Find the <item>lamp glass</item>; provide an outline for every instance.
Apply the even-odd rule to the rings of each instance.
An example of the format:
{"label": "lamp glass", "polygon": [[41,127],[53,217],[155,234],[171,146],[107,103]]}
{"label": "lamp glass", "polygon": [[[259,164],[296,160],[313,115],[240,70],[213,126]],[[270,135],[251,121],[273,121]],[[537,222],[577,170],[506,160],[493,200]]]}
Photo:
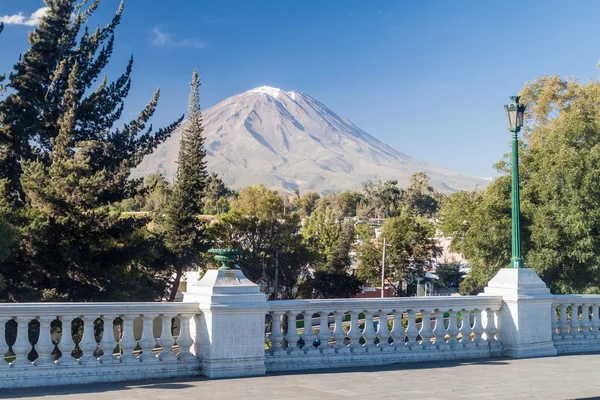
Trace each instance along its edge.
{"label": "lamp glass", "polygon": [[[512,105],[505,105],[505,109],[507,116],[509,129],[513,129],[517,126],[517,122],[518,116],[517,107],[511,104]],[[522,119],[522,114],[521,116],[521,121]]]}

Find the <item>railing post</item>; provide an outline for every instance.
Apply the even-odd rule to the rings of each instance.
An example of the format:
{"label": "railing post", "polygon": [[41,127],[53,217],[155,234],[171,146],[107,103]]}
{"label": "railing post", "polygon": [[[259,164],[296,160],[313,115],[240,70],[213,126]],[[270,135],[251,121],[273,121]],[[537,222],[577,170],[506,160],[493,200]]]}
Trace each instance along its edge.
{"label": "railing post", "polygon": [[499,314],[499,334],[503,347],[503,355],[516,358],[522,358],[546,356],[553,356],[557,354],[552,337],[552,321],[551,308],[554,297],[546,286],[532,268],[502,268],[488,284],[482,296],[501,296],[503,300],[502,310]]}
{"label": "railing post", "polygon": [[265,295],[260,291],[259,286],[249,281],[239,269],[230,270],[208,270],[202,279],[188,286],[188,290],[184,295],[184,302],[198,302],[201,313],[194,340],[198,343],[198,355],[201,361],[201,374],[211,378],[219,378],[264,375],[266,371],[264,342],[265,316],[269,310]]}

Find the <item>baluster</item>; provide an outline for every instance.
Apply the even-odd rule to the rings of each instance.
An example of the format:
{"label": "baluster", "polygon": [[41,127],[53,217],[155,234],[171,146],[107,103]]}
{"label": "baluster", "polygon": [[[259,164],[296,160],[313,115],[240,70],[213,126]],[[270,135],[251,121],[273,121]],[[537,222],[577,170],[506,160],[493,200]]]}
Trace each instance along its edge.
{"label": "baluster", "polygon": [[295,353],[299,352],[298,342],[300,338],[297,331],[297,316],[296,312],[288,311],[287,313],[288,323],[288,327],[286,335],[285,334],[285,339],[287,343],[287,353]]}
{"label": "baluster", "polygon": [[319,331],[317,336],[319,340],[320,344],[318,349],[322,353],[333,353],[334,349],[329,345],[329,341],[331,334],[329,327],[329,313],[322,311],[320,314],[320,324]]}
{"label": "baluster", "polygon": [[592,329],[593,337],[597,339],[600,338],[600,323],[599,310],[599,306],[596,302],[595,304],[592,304]]}
{"label": "baluster", "polygon": [[459,332],[458,325],[457,316],[457,312],[451,308],[449,311],[449,322],[447,330],[447,334],[449,335],[449,339],[447,344],[451,349],[455,349],[458,343],[457,336]]}
{"label": "baluster", "polygon": [[403,312],[398,310],[393,310],[393,326],[390,334],[393,339],[393,346],[395,350],[406,350],[405,340],[404,342],[405,332],[402,325]]}
{"label": "baluster", "polygon": [[177,343],[180,348],[180,353],[176,356],[180,359],[189,359],[192,355],[190,349],[193,344],[193,340],[190,333],[190,318],[193,317],[189,314],[180,314],[179,317],[181,324],[180,333],[178,338]]}
{"label": "baluster", "polygon": [[345,330],[344,332],[343,326],[344,312],[335,311],[334,315],[335,321],[334,330],[332,335],[335,341],[335,345],[334,347],[336,352],[339,353],[348,351],[344,342],[346,335]]}
{"label": "baluster", "polygon": [[362,350],[362,346],[360,344],[360,340],[362,333],[360,330],[358,320],[358,312],[350,311],[351,321],[350,328],[348,332],[348,336],[351,340],[351,341],[348,347],[350,348],[352,352],[357,352]]}
{"label": "baluster", "polygon": [[375,336],[379,339],[379,345],[378,343],[379,348],[383,351],[388,351],[393,350],[389,343],[390,331],[388,325],[388,321],[387,316],[389,312],[388,310],[380,310],[378,314],[379,318],[379,326]]}
{"label": "baluster", "polygon": [[90,316],[80,316],[84,323],[83,330],[83,335],[82,339],[80,343],[80,348],[83,354],[79,360],[80,363],[88,364],[97,362],[97,358],[95,357],[94,352],[98,345],[94,335],[94,324],[95,318]]}
{"label": "baluster", "polygon": [[101,346],[104,353],[100,359],[101,363],[105,364],[114,363],[118,362],[118,360],[114,355],[114,351],[117,344],[114,335],[114,320],[116,319],[116,315],[104,315],[102,317],[104,324],[103,333],[101,341]]}
{"label": "baluster", "polygon": [[423,349],[431,349],[431,339],[433,335],[431,328],[431,311],[426,309],[421,310],[422,318],[422,324],[421,329],[419,332],[422,340],[421,343]]}
{"label": "baluster", "polygon": [[374,341],[377,336],[374,327],[373,314],[374,313],[368,310],[363,311],[365,318],[364,327],[362,335],[365,341],[364,348],[368,351],[373,351],[374,349],[381,350],[376,347]]}
{"label": "baluster", "polygon": [[568,305],[566,304],[560,304],[559,307],[559,314],[560,312],[559,321],[559,329],[561,337],[564,339],[569,335],[569,322],[567,318],[567,311]]}
{"label": "baluster", "polygon": [[11,363],[12,366],[27,366],[32,364],[27,357],[32,348],[32,347],[29,341],[28,332],[29,328],[28,325],[31,320],[31,317],[14,317],[14,320],[18,323],[17,330],[17,335],[15,343],[12,347],[13,351],[16,356],[16,360]]}
{"label": "baluster", "polygon": [[581,321],[582,331],[582,335],[586,338],[590,338],[591,333],[590,331],[591,325],[589,308],[590,308],[589,304],[582,304],[582,314]]}
{"label": "baluster", "polygon": [[486,317],[486,323],[484,327],[484,332],[486,337],[486,341],[490,343],[496,342],[497,340],[495,336],[497,332],[496,323],[495,311],[489,308],[485,309]]}
{"label": "baluster", "polygon": [[[140,339],[140,344],[142,348],[142,353],[140,356],[140,360],[143,362],[155,362],[159,359],[154,355],[153,350],[156,344],[156,340],[154,336],[153,330],[153,326],[154,316],[150,315],[142,315],[143,321],[142,336]],[[183,322],[182,324],[182,330],[183,328]]]}
{"label": "baluster", "polygon": [[407,319],[408,323],[407,328],[405,333],[408,340],[407,344],[408,344],[410,350],[414,350],[419,348],[420,344],[416,341],[420,331],[417,330],[416,315],[414,310],[408,310],[407,315]]}
{"label": "baluster", "polygon": [[134,336],[133,323],[136,316],[127,314],[122,315],[123,323],[123,334],[122,338],[120,342],[120,346],[122,350],[121,361],[124,362],[140,361],[134,356],[133,352],[137,344]]}
{"label": "baluster", "polygon": [[193,326],[191,326],[191,330],[193,333],[193,341],[192,352],[195,356],[199,357],[199,348],[200,344],[198,339],[200,328],[201,319],[199,314],[195,314],[193,318]]}
{"label": "baluster", "polygon": [[38,358],[34,362],[36,366],[49,365],[54,363],[51,359],[51,353],[54,348],[54,344],[52,343],[51,332],[51,323],[54,319],[54,317],[46,316],[42,316],[38,318],[40,323],[39,334],[39,338],[35,348],[38,354]]}
{"label": "baluster", "polygon": [[304,327],[302,335],[301,335],[305,345],[304,344],[303,350],[307,353],[314,353],[318,351],[314,346],[314,340],[316,336],[313,331],[312,324],[312,318],[313,312],[303,312],[304,323]]}
{"label": "baluster", "polygon": [[159,340],[161,347],[161,351],[159,355],[159,358],[161,361],[171,359],[176,359],[175,355],[170,351],[176,340],[173,339],[171,326],[172,316],[168,315],[162,315],[162,327],[161,336]]}
{"label": "baluster", "polygon": [[570,330],[571,336],[574,338],[579,338],[582,336],[579,330],[580,325],[578,305],[573,303],[572,305],[571,303],[571,311]]}
{"label": "baluster", "polygon": [[460,329],[460,333],[462,337],[460,341],[464,348],[467,348],[472,346],[475,344],[471,341],[471,337],[470,337],[472,330],[470,322],[470,311],[466,309],[461,309],[462,317],[462,321]]}
{"label": "baluster", "polygon": [[61,365],[72,365],[76,363],[76,361],[72,354],[75,347],[72,335],[72,322],[75,316],[71,315],[66,315],[58,318],[62,321],[61,337],[58,346],[62,354],[58,362]]}
{"label": "baluster", "polygon": [[552,335],[553,341],[559,340],[560,336],[558,332],[559,326],[558,317],[557,313],[558,305],[552,303],[551,308],[551,315]]}
{"label": "baluster", "polygon": [[271,312],[272,319],[271,332],[270,337],[271,345],[270,352],[273,353],[281,352],[283,349],[281,345],[284,338],[281,328],[281,319],[282,313],[277,311],[273,311],[275,312]]}
{"label": "baluster", "polygon": [[474,339],[474,344],[478,347],[482,346],[486,343],[485,342],[482,337],[484,330],[482,323],[482,310],[478,309],[474,310],[475,317],[473,329]]}
{"label": "baluster", "polygon": [[7,322],[6,317],[2,317],[1,321],[0,330],[0,366],[5,366],[9,365],[4,362],[4,358],[9,349],[8,345],[6,341],[6,324]]}
{"label": "baluster", "polygon": [[442,350],[449,347],[445,342],[445,338],[446,330],[444,324],[444,312],[439,309],[434,310],[435,322],[433,333],[435,340],[434,344],[437,349]]}
{"label": "baluster", "polygon": [[498,356],[502,355],[502,349],[499,340],[495,337],[498,332],[497,323],[498,318],[497,317],[499,312],[489,308],[485,311],[486,313],[486,324],[485,328],[486,340],[489,345],[491,354],[493,356],[499,355]]}

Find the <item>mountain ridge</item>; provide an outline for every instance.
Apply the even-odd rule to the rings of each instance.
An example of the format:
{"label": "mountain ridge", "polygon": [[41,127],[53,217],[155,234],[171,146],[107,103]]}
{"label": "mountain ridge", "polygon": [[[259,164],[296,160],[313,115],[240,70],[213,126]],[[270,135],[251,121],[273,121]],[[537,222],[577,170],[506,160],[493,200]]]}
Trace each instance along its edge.
{"label": "mountain ridge", "polygon": [[[397,179],[401,186],[406,186],[413,173],[423,171],[429,175],[433,186],[442,191],[470,190],[487,184],[489,180],[469,176],[413,158],[391,147],[354,125],[349,118],[342,117],[314,98],[298,91],[287,91],[267,86],[261,86],[227,98],[203,112],[204,122],[205,146],[209,171],[218,173],[229,186],[236,188],[263,183],[268,187],[289,192],[297,188],[302,191],[335,192],[351,189],[358,189],[368,181]],[[162,173],[169,179],[175,177],[179,144],[183,127],[181,126],[134,170],[132,177],[145,176],[157,171]]]}

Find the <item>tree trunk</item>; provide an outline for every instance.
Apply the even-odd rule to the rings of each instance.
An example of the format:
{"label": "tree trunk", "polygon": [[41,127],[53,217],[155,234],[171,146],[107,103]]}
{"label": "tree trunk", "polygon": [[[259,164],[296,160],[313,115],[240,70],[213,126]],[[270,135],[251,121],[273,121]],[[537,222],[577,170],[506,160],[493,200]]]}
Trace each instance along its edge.
{"label": "tree trunk", "polygon": [[175,269],[176,273],[175,279],[173,283],[172,289],[168,300],[170,302],[174,302],[176,297],[177,291],[179,287],[181,281],[182,275],[183,270],[181,262],[177,261],[175,265]]}

